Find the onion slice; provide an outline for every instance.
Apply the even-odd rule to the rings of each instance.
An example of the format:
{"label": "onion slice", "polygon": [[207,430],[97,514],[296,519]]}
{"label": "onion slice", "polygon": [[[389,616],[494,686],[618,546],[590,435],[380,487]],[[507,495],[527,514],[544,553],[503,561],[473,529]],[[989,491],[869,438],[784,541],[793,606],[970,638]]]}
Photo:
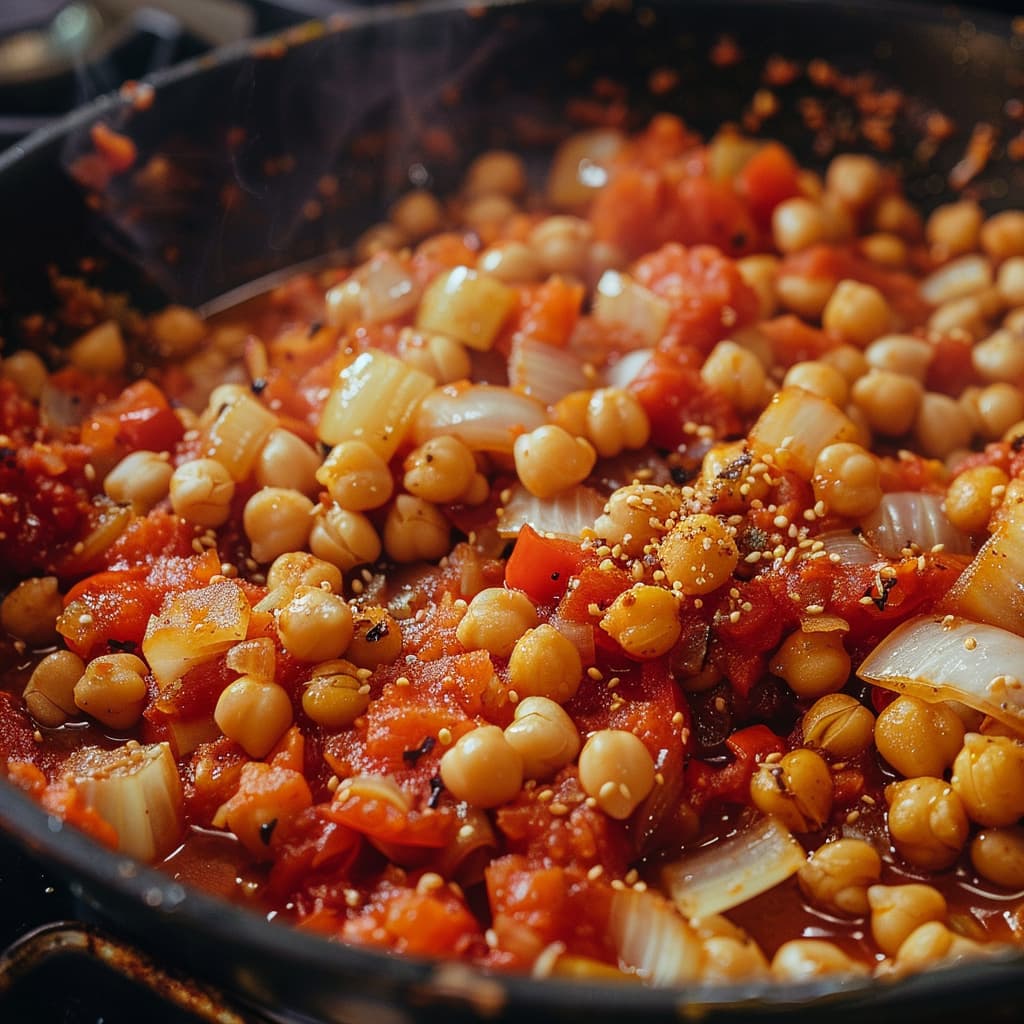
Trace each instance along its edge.
{"label": "onion slice", "polygon": [[952,525],[946,516],[943,496],[920,492],[892,492],[884,495],[876,510],[861,523],[864,534],[878,551],[889,557],[899,557],[904,549],[915,545],[924,552],[940,544],[946,552],[970,554],[972,550],[969,537]]}
{"label": "onion slice", "polygon": [[696,980],[700,972],[703,949],[697,933],[679,914],[672,905],[653,892],[625,889],[613,893],[607,931],[621,963],[632,970],[647,983],[657,986],[673,985]]}
{"label": "onion slice", "polygon": [[568,393],[588,388],[592,383],[584,372],[582,360],[573,352],[524,335],[517,335],[513,340],[508,362],[508,378],[511,386],[547,404],[553,404]]}
{"label": "onion slice", "polygon": [[777,818],[767,817],[752,828],[665,866],[662,871],[663,885],[681,912],[689,918],[699,918],[726,911],[776,886],[797,872],[806,861],[806,856],[801,846]]}
{"label": "onion slice", "polygon": [[418,446],[439,435],[449,434],[458,438],[474,451],[493,451],[511,454],[516,437],[525,432],[530,432],[547,423],[548,419],[544,406],[535,399],[509,388],[495,385],[454,385],[433,389],[420,404],[413,426],[413,440]]}
{"label": "onion slice", "polygon": [[870,683],[929,701],[957,700],[1024,733],[1024,684],[1018,676],[1024,666],[1024,638],[1001,628],[953,616],[926,615],[912,618],[899,626],[871,652],[856,673]]}
{"label": "onion slice", "polygon": [[586,528],[593,528],[595,520],[602,514],[606,499],[597,491],[582,484],[550,498],[542,499],[530,494],[522,485],[515,485],[498,522],[499,533],[504,537],[516,537],[524,525],[529,525],[539,533],[574,539],[578,539],[582,530]]}
{"label": "onion slice", "polygon": [[860,535],[852,530],[837,530],[824,533],[816,538],[823,544],[823,548],[829,558],[833,555],[838,556],[838,563],[845,565],[866,565],[873,564],[881,560],[877,551],[863,540]]}

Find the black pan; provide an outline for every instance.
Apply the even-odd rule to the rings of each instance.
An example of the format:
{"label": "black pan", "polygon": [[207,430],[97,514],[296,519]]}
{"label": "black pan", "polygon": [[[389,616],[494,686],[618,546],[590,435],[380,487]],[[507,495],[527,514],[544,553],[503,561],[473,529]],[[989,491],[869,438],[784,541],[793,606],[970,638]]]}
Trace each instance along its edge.
{"label": "black pan", "polygon": [[[705,133],[747,111],[768,56],[826,60],[844,73],[869,71],[904,93],[885,158],[902,167],[910,194],[927,207],[950,197],[948,178],[978,121],[989,123],[999,139],[991,158],[966,186],[989,209],[1024,204],[1024,165],[1007,157],[1004,143],[1024,128],[1013,102],[1024,84],[1024,35],[1014,35],[1007,18],[913,4],[732,0],[685,3],[527,2],[462,7],[454,4],[372,9],[335,24],[311,26],[277,42],[240,45],[175,69],[154,79],[155,92],[104,98],[0,156],[0,334],[17,345],[24,314],[52,308],[47,267],[76,270],[88,256],[92,281],[128,292],[143,309],[173,300],[201,306],[258,279],[342,247],[412,183],[445,192],[473,152],[496,146],[517,148],[538,168],[569,124],[628,111],[628,123],[642,124],[656,109],[674,110]],[[161,958],[218,985],[236,1001],[300,1019],[336,1022],[506,1018],[560,1021],[664,1020],[710,1015],[717,1020],[783,1015],[940,1019],[1018,1003],[1024,988],[1024,956],[1008,956],[889,984],[858,981],[835,991],[832,985],[669,990],[485,976],[461,968],[349,949],[265,921],[100,849],[0,781],[0,828],[73,881],[89,917]],[[813,145],[800,115],[802,97],[821,97],[832,135],[843,148],[870,148],[852,99],[831,87],[818,91],[805,79],[775,90],[780,109],[763,123],[762,133],[784,139],[805,162],[821,165],[829,152]],[[176,169],[169,188],[146,189],[127,173],[96,193],[80,158],[90,150],[90,127],[100,120],[137,142],[140,164],[163,155]],[[927,139],[928,113],[938,110],[952,118],[957,132],[936,149]],[[744,58],[726,67],[708,57],[725,32]],[[666,68],[676,75],[670,90],[651,96],[651,74]]]}

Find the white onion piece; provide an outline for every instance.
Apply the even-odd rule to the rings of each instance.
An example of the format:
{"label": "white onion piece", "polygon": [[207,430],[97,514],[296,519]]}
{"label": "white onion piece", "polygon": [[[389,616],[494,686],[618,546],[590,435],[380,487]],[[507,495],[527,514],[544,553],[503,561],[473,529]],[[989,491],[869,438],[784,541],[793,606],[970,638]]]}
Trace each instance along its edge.
{"label": "white onion piece", "polygon": [[726,911],[776,886],[797,872],[806,861],[804,850],[780,821],[773,817],[767,817],[751,828],[663,867],[662,880],[665,888],[681,912],[687,917],[698,918]]}
{"label": "white onion piece", "polygon": [[508,377],[510,385],[546,404],[553,404],[570,392],[585,389],[594,385],[584,372],[582,361],[571,351],[531,338],[520,335],[513,340],[508,362]]}
{"label": "white onion piece", "polygon": [[640,373],[650,360],[656,350],[650,348],[632,350],[605,370],[605,380],[608,387],[626,388]]}
{"label": "white onion piece", "polygon": [[944,496],[918,492],[894,492],[884,495],[877,509],[860,524],[865,535],[878,551],[889,557],[899,557],[903,549],[915,544],[924,552],[940,544],[946,552],[970,554],[971,550],[970,538],[953,526],[944,512]]}
{"label": "white onion piece", "polygon": [[927,615],[913,618],[900,625],[868,655],[857,671],[860,677],[876,685],[928,701],[957,700],[1024,733],[1024,686],[1017,674],[1024,674],[1024,638],[1001,628],[952,616]]}
{"label": "white onion piece", "polygon": [[635,971],[640,978],[655,986],[666,986],[696,980],[700,972],[703,949],[697,933],[668,902],[653,892],[624,889],[615,892],[612,899],[608,925],[608,933],[622,965]]}
{"label": "white onion piece", "polygon": [[879,553],[860,536],[851,530],[836,530],[822,534],[815,538],[823,544],[827,557],[834,555],[838,556],[839,564],[848,565],[863,565],[872,564],[880,560]]}
{"label": "white onion piece", "polygon": [[608,165],[623,144],[623,135],[616,131],[604,129],[574,134],[566,139],[559,147],[554,157],[546,188],[548,201],[555,207],[573,209],[585,205],[608,181]]}
{"label": "white onion piece", "polygon": [[512,453],[515,438],[524,432],[530,432],[547,423],[548,419],[544,406],[535,399],[506,387],[487,385],[450,385],[434,390],[424,398],[419,407],[413,427],[414,442],[418,445],[443,434],[450,434],[462,440],[471,450]]}
{"label": "white onion piece", "polygon": [[987,257],[975,254],[962,257],[947,264],[934,272],[920,284],[920,295],[931,304],[936,305],[973,294],[991,286],[993,282],[992,268]]}
{"label": "white onion piece", "polygon": [[606,270],[599,280],[593,300],[593,316],[596,321],[605,324],[615,324],[625,326],[643,347],[649,347],[657,344],[664,334],[671,312],[671,307],[667,301],[631,278],[628,274],[613,270]]}
{"label": "white onion piece", "polygon": [[597,517],[601,515],[605,504],[605,498],[594,489],[581,485],[560,493],[552,498],[541,499],[531,494],[523,486],[516,484],[511,490],[511,499],[505,504],[503,513],[498,522],[499,533],[504,537],[516,537],[523,525],[529,525],[539,533],[578,539],[583,528],[592,528]]}
{"label": "white onion piece", "polygon": [[585,666],[595,664],[596,652],[594,637],[594,627],[587,623],[582,623],[560,618],[557,614],[550,617],[549,622],[555,629],[573,643],[580,655],[582,662]]}

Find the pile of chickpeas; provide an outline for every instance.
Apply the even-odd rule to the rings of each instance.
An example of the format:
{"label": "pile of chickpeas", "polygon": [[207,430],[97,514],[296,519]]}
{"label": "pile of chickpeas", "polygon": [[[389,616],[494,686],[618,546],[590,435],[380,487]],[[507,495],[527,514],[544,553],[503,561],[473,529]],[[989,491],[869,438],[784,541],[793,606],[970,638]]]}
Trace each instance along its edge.
{"label": "pile of chickpeas", "polygon": [[[671,656],[681,643],[681,605],[696,606],[764,567],[827,554],[814,532],[816,521],[859,523],[878,509],[887,487],[885,453],[905,447],[932,461],[947,521],[979,547],[1011,480],[998,464],[956,470],[971,447],[1024,437],[1024,212],[985,213],[973,199],[955,200],[922,219],[870,156],[842,155],[822,175],[801,173],[801,195],[775,207],[768,250],[735,261],[765,320],[788,312],[825,331],[836,343],[818,358],[780,367],[758,325],[733,331],[706,354],[699,375],[751,427],[779,391],[798,392],[835,414],[838,430],[801,471],[815,501],[801,522],[778,513],[760,551],[740,550],[746,516],[770,508],[787,452],[755,450],[750,439],[726,441],[694,423],[689,437],[700,463],[686,485],[650,471],[651,419],[628,384],[608,384],[603,374],[621,353],[575,352],[584,386],[543,403],[503,387],[491,406],[523,402],[523,428],[504,451],[478,446],[453,417],[450,430],[407,441],[390,457],[368,438],[350,437],[322,448],[284,423],[254,385],[310,325],[282,327],[280,336],[253,340],[237,323],[205,324],[190,311],[174,306],[148,320],[148,341],[165,361],[183,370],[200,402],[177,410],[186,431],[186,452],[134,451],[98,475],[103,494],[129,518],[167,511],[194,527],[196,553],[215,549],[223,562],[211,586],[235,588],[239,576],[266,588],[257,608],[273,613],[275,641],[309,672],[297,702],[275,679],[274,639],[240,641],[225,656],[238,675],[216,699],[214,727],[256,762],[267,758],[293,724],[308,719],[327,734],[366,728],[377,670],[406,660],[415,686],[415,655],[403,643],[403,627],[412,614],[379,583],[394,566],[440,562],[456,540],[447,507],[487,508],[495,479],[512,479],[538,502],[555,501],[585,483],[599,488],[607,460],[636,459],[632,482],[603,492],[604,507],[577,537],[606,567],[626,570],[635,583],[593,614],[596,625],[634,663]],[[788,633],[767,662],[799,711],[792,749],[759,762],[749,783],[749,806],[775,818],[812,848],[796,882],[808,907],[844,921],[865,920],[883,972],[898,974],[982,952],[984,937],[959,927],[941,887],[915,879],[968,863],[982,881],[1004,890],[1024,890],[1024,744],[1021,737],[964,706],[900,695],[878,711],[859,697],[844,622]],[[456,640],[464,651],[487,652],[512,715],[504,726],[484,721],[456,738],[440,729],[439,778],[452,801],[490,812],[568,772],[577,776],[583,800],[615,822],[627,822],[664,780],[648,745],[623,728],[582,733],[570,710],[578,690],[606,682],[576,640],[523,591],[476,582],[458,594]],[[417,246],[456,225],[476,246],[474,273],[511,289],[560,276],[594,290],[605,271],[629,272],[620,247],[597,237],[581,209],[539,214],[520,158],[494,151],[472,163],[459,195],[446,202],[421,189],[408,194],[355,245],[360,268],[384,257],[400,270]],[[109,653],[86,661],[60,645],[82,608],[65,608],[56,576],[21,581],[0,604],[1,626],[35,661],[23,693],[25,709],[42,730],[87,718],[120,733],[138,726],[148,699],[145,653]],[[769,957],[723,916],[697,924],[712,980],[859,974],[871,969],[831,941],[794,936]],[[879,270],[912,273],[932,311],[923,329],[906,330],[882,290],[869,283],[803,275],[789,260],[818,244],[849,244]],[[397,356],[440,389],[474,376],[480,353],[454,337],[410,324],[417,297],[393,321]],[[836,816],[834,776],[846,763],[877,758],[884,771],[885,839],[846,832]],[[68,349],[68,361],[84,374],[117,375],[129,365],[130,345],[114,320],[91,329]],[[370,309],[357,272],[338,284],[336,274],[322,279],[325,321],[346,347],[354,312]],[[955,396],[928,389],[929,372],[941,337],[967,344],[976,381]],[[2,371],[33,401],[45,394],[50,369],[27,350],[4,358]],[[704,664],[679,668],[677,681],[685,694],[698,695],[722,683],[721,671]],[[493,524],[468,540],[489,557],[505,550]],[[236,560],[222,542],[233,524],[248,553]],[[337,793],[351,793],[360,780],[333,779]],[[736,603],[734,623],[750,610]]]}

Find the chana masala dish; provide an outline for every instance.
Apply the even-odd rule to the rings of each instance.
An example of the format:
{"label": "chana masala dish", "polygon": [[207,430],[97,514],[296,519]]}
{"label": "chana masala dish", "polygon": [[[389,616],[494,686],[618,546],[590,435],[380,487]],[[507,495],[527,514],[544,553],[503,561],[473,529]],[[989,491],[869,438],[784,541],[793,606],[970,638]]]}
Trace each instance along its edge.
{"label": "chana masala dish", "polygon": [[454,197],[411,191],[357,241],[351,260],[285,282],[208,320],[176,305],[151,315],[55,271],[51,333],[3,358],[0,382],[0,558],[3,568],[0,769],[8,781],[103,844],[290,925],[348,943],[515,972],[670,984],[902,975],[1024,944],[1024,211],[989,213],[967,196],[924,214],[905,199],[897,175],[873,157],[845,152],[819,173],[800,167],[785,147],[724,130],[707,142],[664,114],[633,137],[604,129],[567,137],[541,181],[510,151],[479,155]]}

